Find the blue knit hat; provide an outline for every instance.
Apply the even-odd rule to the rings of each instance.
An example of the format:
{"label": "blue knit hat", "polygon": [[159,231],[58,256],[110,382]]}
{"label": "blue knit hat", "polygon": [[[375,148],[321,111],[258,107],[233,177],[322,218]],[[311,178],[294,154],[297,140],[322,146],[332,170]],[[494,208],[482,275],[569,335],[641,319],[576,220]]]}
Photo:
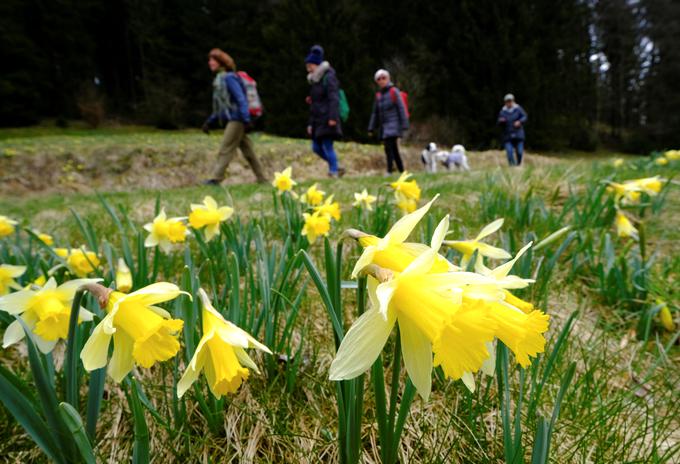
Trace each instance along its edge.
{"label": "blue knit hat", "polygon": [[319,65],[324,61],[324,52],[323,48],[319,45],[315,45],[311,47],[311,48],[309,53],[305,59],[305,63],[311,63]]}

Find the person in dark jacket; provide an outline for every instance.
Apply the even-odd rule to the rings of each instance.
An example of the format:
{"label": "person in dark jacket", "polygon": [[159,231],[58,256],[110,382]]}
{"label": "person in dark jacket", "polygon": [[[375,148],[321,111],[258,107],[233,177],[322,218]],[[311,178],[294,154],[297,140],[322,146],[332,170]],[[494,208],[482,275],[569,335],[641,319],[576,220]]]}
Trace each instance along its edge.
{"label": "person in dark jacket", "polygon": [[334,69],[330,66],[329,62],[324,60],[324,52],[322,46],[314,45],[305,59],[305,63],[308,74],[307,79],[310,85],[310,92],[306,102],[310,105],[310,115],[307,128],[307,133],[312,139],[312,148],[314,152],[328,163],[328,176],[337,177],[344,174],[344,169],[338,166],[338,159],[333,145],[335,139],[342,137],[342,132],[339,109],[339,92],[340,86]]}
{"label": "person in dark jacket", "polygon": [[250,123],[250,116],[245,88],[240,78],[236,73],[236,65],[231,56],[219,49],[211,49],[208,63],[210,70],[216,75],[213,84],[213,112],[204,123],[202,129],[207,135],[212,126],[225,124],[224,134],[219,150],[216,164],[213,170],[211,178],[203,182],[208,185],[218,185],[224,180],[226,168],[234,158],[239,148],[249,164],[259,183],[263,183],[267,181],[261,165],[253,150],[253,145],[246,132],[246,128]]}
{"label": "person in dark jacket", "polygon": [[[503,132],[503,142],[506,152],[508,161],[510,166],[520,166],[522,162],[525,136],[524,125],[527,121],[527,115],[523,108],[515,102],[514,94],[507,94],[504,98],[504,105],[501,109],[498,116],[498,124],[501,125]],[[517,156],[514,155],[515,150]]]}
{"label": "person in dark jacket", "polygon": [[368,129],[369,133],[379,131],[379,138],[383,141],[387,162],[387,173],[392,173],[394,163],[399,171],[403,173],[404,169],[399,151],[398,140],[409,127],[409,122],[405,107],[398,88],[391,83],[389,71],[380,68],[375,74],[374,78],[379,87],[374,103]]}

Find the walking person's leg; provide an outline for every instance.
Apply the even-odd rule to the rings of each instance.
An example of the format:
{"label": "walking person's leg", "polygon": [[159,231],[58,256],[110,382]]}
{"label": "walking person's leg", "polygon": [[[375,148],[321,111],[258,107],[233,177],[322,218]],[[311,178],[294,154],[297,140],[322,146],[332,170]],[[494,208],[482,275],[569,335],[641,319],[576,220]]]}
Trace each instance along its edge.
{"label": "walking person's leg", "polygon": [[396,136],[393,140],[393,157],[399,172],[402,173],[404,172],[404,168],[400,154],[399,149],[399,140]]}
{"label": "walking person's leg", "polygon": [[509,165],[514,167],[515,163],[514,154],[514,149],[512,141],[506,141],[504,145]]}
{"label": "walking person's leg", "polygon": [[211,180],[221,182],[225,177],[225,170],[236,154],[244,132],[244,125],[240,122],[232,121],[227,123],[224,132],[223,138],[219,149],[215,166],[213,170]]}
{"label": "walking person's leg", "polygon": [[517,165],[521,165],[522,163],[524,148],[524,144],[523,140],[517,140],[516,145],[517,161]]}
{"label": "walking person's leg", "polygon": [[321,139],[314,138],[313,140],[312,138],[312,149],[315,154],[316,154],[325,161],[328,162],[326,155],[324,152],[323,147],[321,141]]}
{"label": "walking person's leg", "polygon": [[393,152],[391,142],[392,138],[387,138],[383,140],[385,154],[386,156],[387,170],[388,174],[393,172]]}
{"label": "walking person's leg", "polygon": [[253,144],[251,140],[246,133],[244,133],[239,146],[244,156],[248,162],[251,168],[257,179],[257,183],[263,183],[267,182],[263,169],[255,153],[253,148]]}
{"label": "walking person's leg", "polygon": [[321,139],[321,145],[326,159],[328,163],[329,169],[329,175],[334,176],[338,174],[338,164],[337,157],[336,153],[334,149],[334,142],[333,138],[329,137],[325,137]]}

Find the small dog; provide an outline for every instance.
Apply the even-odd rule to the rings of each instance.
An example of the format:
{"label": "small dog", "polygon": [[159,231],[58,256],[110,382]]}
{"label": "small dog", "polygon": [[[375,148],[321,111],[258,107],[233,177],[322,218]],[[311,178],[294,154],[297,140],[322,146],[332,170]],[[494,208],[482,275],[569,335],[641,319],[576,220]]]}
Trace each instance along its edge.
{"label": "small dog", "polygon": [[426,171],[432,173],[436,173],[438,164],[445,164],[449,154],[448,152],[438,150],[437,146],[434,142],[430,142],[421,153],[421,161],[425,167]]}
{"label": "small dog", "polygon": [[460,169],[461,170],[468,171],[470,170],[466,154],[466,151],[463,145],[457,144],[452,147],[451,152],[447,154],[446,161],[445,159],[444,164],[449,171]]}

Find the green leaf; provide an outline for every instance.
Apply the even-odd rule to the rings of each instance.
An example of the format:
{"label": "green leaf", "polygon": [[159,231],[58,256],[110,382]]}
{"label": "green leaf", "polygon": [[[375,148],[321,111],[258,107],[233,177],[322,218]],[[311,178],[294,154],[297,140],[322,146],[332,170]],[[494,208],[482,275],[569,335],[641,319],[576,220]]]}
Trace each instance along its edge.
{"label": "green leaf", "polygon": [[63,419],[71,433],[83,460],[88,464],[95,464],[96,462],[93,450],[84,427],[81,419],[76,409],[68,403],[62,402],[59,406],[59,411]]}

